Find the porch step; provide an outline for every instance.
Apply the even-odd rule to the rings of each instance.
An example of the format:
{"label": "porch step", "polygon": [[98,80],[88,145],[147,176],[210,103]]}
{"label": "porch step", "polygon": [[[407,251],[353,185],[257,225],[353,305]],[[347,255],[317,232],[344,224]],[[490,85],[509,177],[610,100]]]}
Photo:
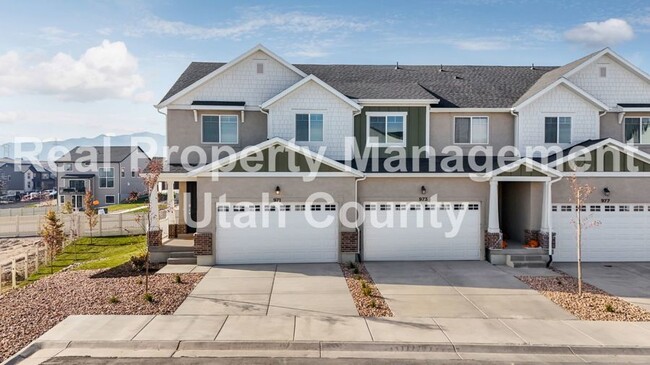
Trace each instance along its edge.
{"label": "porch step", "polygon": [[525,267],[532,268],[541,268],[546,267],[546,264],[549,258],[548,255],[530,254],[525,255],[506,255],[506,265],[510,267],[517,268]]}
{"label": "porch step", "polygon": [[196,257],[191,258],[187,257],[184,257],[178,258],[171,257],[167,259],[167,264],[170,265],[181,265],[183,264],[194,265],[198,262],[197,261]]}
{"label": "porch step", "polygon": [[191,233],[186,233],[182,234],[178,234],[178,239],[184,239],[193,240],[194,238],[193,234]]}
{"label": "porch step", "polygon": [[179,251],[177,252],[170,252],[169,257],[170,258],[194,258],[196,257],[193,251]]}

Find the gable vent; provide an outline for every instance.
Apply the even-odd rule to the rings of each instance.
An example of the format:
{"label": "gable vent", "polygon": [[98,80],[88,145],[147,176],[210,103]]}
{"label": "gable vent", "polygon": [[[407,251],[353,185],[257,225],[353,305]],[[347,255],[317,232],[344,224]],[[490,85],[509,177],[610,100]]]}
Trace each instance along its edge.
{"label": "gable vent", "polygon": [[263,74],[264,72],[264,64],[262,63],[258,63],[257,62],[256,67],[257,74]]}

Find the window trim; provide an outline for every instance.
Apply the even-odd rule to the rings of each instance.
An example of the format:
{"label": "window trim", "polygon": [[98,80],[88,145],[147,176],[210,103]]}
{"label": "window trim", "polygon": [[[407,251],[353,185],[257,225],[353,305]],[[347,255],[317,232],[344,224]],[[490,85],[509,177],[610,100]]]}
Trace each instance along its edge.
{"label": "window trim", "polygon": [[[325,113],[323,112],[299,111],[299,110],[294,113],[294,138],[296,142],[308,143],[309,142],[325,142]],[[315,140],[311,140],[311,114],[318,114],[322,115],[322,140],[319,141]],[[297,114],[308,114],[308,140],[297,140]]]}
{"label": "window trim", "polygon": [[[200,123],[201,121],[201,144],[227,145],[239,145],[239,115],[235,114],[201,114]],[[203,118],[206,116],[215,116],[219,118],[218,125],[219,123],[219,142],[209,142],[205,141],[204,136],[204,122]],[[223,116],[236,117],[236,142],[222,142],[221,123],[221,117]]]}
{"label": "window trim", "polygon": [[[544,130],[543,137],[544,144],[569,144],[573,143],[573,117],[569,115],[552,114],[544,115],[544,119],[543,130]],[[546,142],[546,118],[556,118],[556,135],[555,142]],[[569,142],[560,142],[560,118],[569,118],[570,124],[569,138]]]}
{"label": "window trim", "polygon": [[638,123],[640,131],[641,132],[642,125],[643,123],[643,119],[650,119],[650,115],[646,115],[648,116],[628,116],[624,117],[623,124],[623,140],[625,144],[636,146],[646,146],[650,145],[650,143],[645,143],[641,142],[641,135],[639,135],[639,143],[633,142],[628,142],[626,139],[626,124],[628,119],[639,119],[639,123]]}
{"label": "window trim", "polygon": [[[106,205],[112,205],[116,204],[115,199],[115,195],[105,195],[104,200]],[[109,197],[112,197],[113,198],[113,202],[111,203],[109,203],[107,198]]]}
{"label": "window trim", "polygon": [[[98,167],[98,185],[99,189],[114,189],[115,187],[115,181],[116,179],[114,171],[116,169],[113,167]],[[102,177],[101,176],[99,173],[100,170],[104,170],[102,169],[107,169],[112,170],[112,172],[113,186],[111,187],[105,186],[107,187],[102,187],[101,184]],[[105,178],[108,179],[108,177]]]}
{"label": "window trim", "polygon": [[[366,112],[366,147],[407,147],[407,134],[408,112]],[[403,119],[403,126],[402,130],[403,134],[403,138],[402,143],[374,143],[370,142],[370,117],[385,117],[385,123],[389,122],[387,118],[393,116],[401,116]]]}
{"label": "window trim", "polygon": [[[458,145],[489,145],[490,141],[490,121],[489,116],[484,116],[477,115],[473,116],[453,116],[452,135],[452,140],[453,144]],[[487,121],[487,140],[485,143],[481,143],[473,142],[473,130],[472,123],[474,118],[485,118]],[[458,118],[470,118],[470,142],[468,143],[456,142],[456,122]]]}

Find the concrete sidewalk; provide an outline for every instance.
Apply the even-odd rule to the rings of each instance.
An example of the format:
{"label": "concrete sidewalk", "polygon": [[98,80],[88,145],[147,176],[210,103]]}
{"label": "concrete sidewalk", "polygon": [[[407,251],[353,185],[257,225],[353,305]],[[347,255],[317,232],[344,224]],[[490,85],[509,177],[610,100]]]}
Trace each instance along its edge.
{"label": "concrete sidewalk", "polygon": [[420,344],[454,349],[451,356],[456,356],[457,349],[469,346],[484,346],[507,353],[514,351],[527,354],[530,349],[539,347],[566,350],[574,347],[599,354],[597,349],[607,349],[599,355],[610,355],[621,349],[638,351],[643,350],[640,356],[650,356],[650,323],[614,322],[593,322],[572,320],[409,318],[369,318],[342,316],[187,316],[180,315],[163,316],[70,316],[42,336],[16,359],[45,360],[54,356],[126,357],[215,356],[235,355],[242,353],[242,348],[231,344],[258,343],[260,352],[249,348],[243,353],[247,356],[312,356],[315,345],[320,355],[323,343],[345,343],[349,353],[372,355],[371,345],[400,344],[389,348],[393,351],[401,346]]}

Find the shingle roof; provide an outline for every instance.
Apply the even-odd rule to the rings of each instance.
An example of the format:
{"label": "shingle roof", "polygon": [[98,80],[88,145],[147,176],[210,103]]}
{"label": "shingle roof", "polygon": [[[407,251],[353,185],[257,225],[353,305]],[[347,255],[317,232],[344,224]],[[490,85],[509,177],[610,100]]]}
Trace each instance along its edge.
{"label": "shingle roof", "polygon": [[[507,108],[511,106],[546,73],[555,69],[555,67],[536,67],[532,69],[527,66],[444,66],[440,73],[440,66],[416,66],[402,65],[397,69],[392,65],[331,65],[297,64],[295,66],[307,74],[313,74],[350,98],[355,99],[428,99],[437,98],[441,100],[437,107]],[[225,64],[223,63],[192,62],[160,102],[162,102]]]}
{"label": "shingle roof", "polygon": [[[57,163],[68,162],[75,162],[82,158],[88,158],[91,151],[97,158],[97,162],[120,162],[127,158],[132,152],[140,148],[133,146],[77,146],[56,161]],[[106,156],[107,152],[109,156]]]}

